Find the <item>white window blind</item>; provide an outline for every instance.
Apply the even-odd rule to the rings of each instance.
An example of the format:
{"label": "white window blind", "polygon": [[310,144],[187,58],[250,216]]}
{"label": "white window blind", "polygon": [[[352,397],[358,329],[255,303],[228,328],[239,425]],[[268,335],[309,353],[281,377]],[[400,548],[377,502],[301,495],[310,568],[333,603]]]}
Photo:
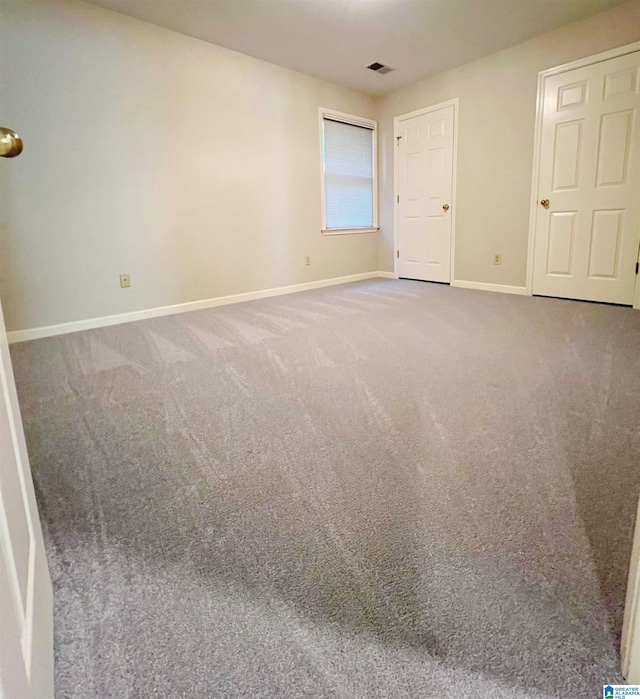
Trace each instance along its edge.
{"label": "white window blind", "polygon": [[374,129],[339,121],[323,117],[323,152],[326,229],[346,229],[371,228],[375,226],[374,203]]}

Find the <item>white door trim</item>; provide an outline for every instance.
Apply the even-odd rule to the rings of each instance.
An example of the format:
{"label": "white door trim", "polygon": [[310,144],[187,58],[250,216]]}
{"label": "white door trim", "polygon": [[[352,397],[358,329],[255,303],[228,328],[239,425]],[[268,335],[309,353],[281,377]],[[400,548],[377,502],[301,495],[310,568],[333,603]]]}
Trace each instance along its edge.
{"label": "white door trim", "polygon": [[[538,73],[536,113],[532,175],[532,184],[530,202],[530,214],[528,244],[526,278],[526,295],[533,295],[533,272],[536,228],[538,211],[539,208],[537,198],[539,184],[541,144],[542,140],[543,112],[545,82],[546,78],[628,54],[640,51],[640,42],[633,43],[623,46],[542,71]],[[636,277],[634,308],[640,309],[640,285]]]}
{"label": "white door trim", "polygon": [[394,276],[398,277],[398,258],[397,254],[398,248],[399,222],[398,192],[399,188],[399,164],[397,147],[399,132],[399,125],[401,121],[424,115],[445,108],[452,106],[454,111],[453,122],[454,131],[453,136],[453,156],[452,179],[451,210],[450,271],[450,281],[454,281],[455,247],[456,213],[457,158],[458,140],[458,122],[459,98],[449,100],[394,117],[394,174],[394,247],[393,251],[394,259]]}
{"label": "white door trim", "polygon": [[639,503],[634,538],[631,556],[626,597],[625,610],[621,639],[621,668],[623,676],[630,684],[640,683],[640,501]]}

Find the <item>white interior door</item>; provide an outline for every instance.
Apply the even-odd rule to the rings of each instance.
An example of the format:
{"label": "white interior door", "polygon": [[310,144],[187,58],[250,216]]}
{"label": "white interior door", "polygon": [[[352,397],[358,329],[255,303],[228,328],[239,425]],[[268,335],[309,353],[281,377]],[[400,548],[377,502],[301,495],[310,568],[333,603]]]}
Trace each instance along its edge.
{"label": "white interior door", "polygon": [[425,113],[397,119],[397,217],[398,227],[397,272],[399,277],[438,282],[451,282],[451,268],[452,204],[454,161],[454,104]]}
{"label": "white interior door", "polygon": [[533,290],[536,294],[626,304],[633,304],[640,231],[640,127],[638,121],[640,52],[636,52],[545,78],[534,258]]}
{"label": "white interior door", "polygon": [[[47,699],[53,696],[53,616],[52,591],[25,443],[1,306],[0,304],[0,607],[0,699]],[[2,168],[11,165],[2,162]]]}

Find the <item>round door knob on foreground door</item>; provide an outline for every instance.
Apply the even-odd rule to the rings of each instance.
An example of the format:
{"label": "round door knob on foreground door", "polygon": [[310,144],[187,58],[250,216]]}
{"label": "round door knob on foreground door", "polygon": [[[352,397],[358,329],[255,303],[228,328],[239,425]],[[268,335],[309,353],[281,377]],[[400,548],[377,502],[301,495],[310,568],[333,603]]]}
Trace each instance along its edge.
{"label": "round door knob on foreground door", "polygon": [[443,207],[442,207],[445,212],[449,210],[450,206],[448,204],[444,204]]}
{"label": "round door knob on foreground door", "polygon": [[15,132],[8,128],[0,127],[0,157],[5,157],[10,158],[18,156],[23,151],[23,143],[20,137]]}
{"label": "round door knob on foreground door", "polygon": [[540,203],[544,208],[548,208],[550,203],[548,199],[542,199],[540,202]]}

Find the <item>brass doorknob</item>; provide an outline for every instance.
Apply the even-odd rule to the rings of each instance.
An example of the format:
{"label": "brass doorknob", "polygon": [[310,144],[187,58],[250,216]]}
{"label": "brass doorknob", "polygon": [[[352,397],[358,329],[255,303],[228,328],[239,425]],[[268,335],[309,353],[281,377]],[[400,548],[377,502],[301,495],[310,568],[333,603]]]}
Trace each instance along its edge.
{"label": "brass doorknob", "polygon": [[448,204],[444,204],[443,207],[442,207],[445,212],[449,210],[450,206]]}
{"label": "brass doorknob", "polygon": [[548,208],[550,203],[548,199],[542,199],[540,202],[540,203],[544,208]]}
{"label": "brass doorknob", "polygon": [[10,158],[18,156],[23,151],[23,143],[20,137],[15,132],[8,128],[0,127],[0,157],[5,157]]}

